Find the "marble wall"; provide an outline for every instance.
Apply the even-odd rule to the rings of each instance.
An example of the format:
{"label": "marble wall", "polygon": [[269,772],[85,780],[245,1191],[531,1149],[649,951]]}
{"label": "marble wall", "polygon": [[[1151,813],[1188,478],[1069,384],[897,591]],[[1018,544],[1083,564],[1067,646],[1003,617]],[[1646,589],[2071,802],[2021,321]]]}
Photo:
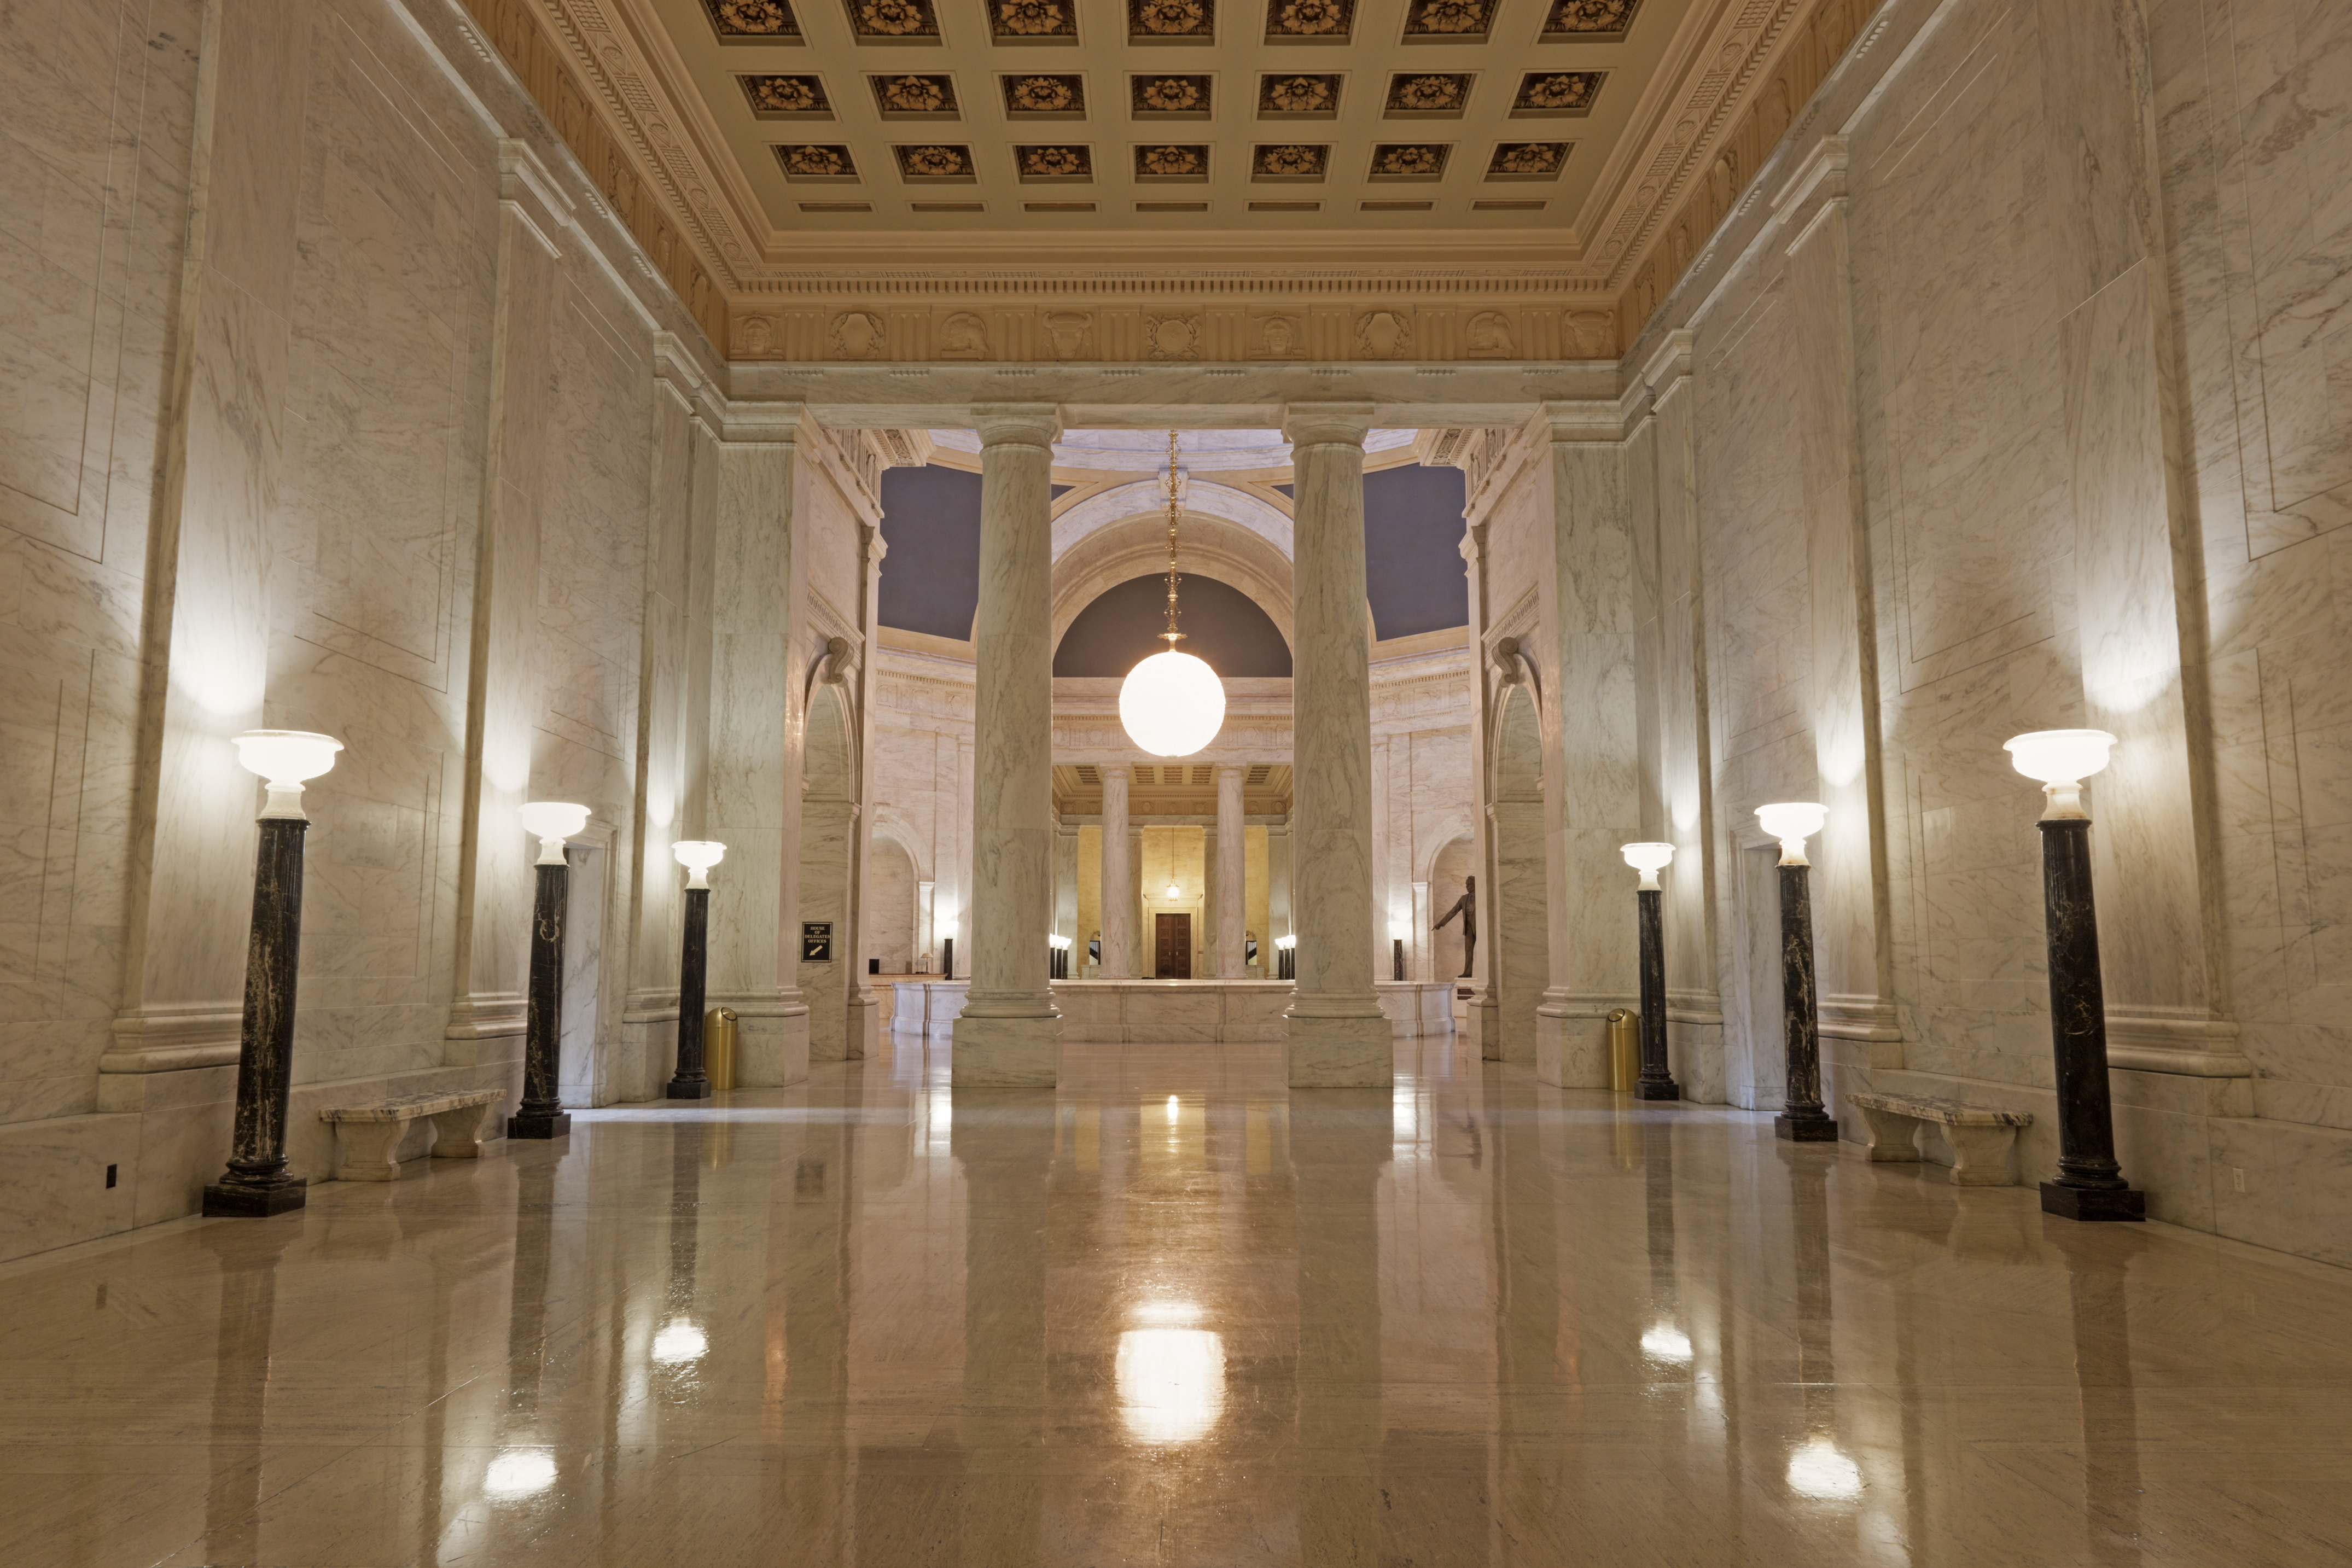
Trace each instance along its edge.
{"label": "marble wall", "polygon": [[[322,729],[346,743],[334,771],[312,783],[289,1155],[297,1172],[323,1179],[332,1147],[319,1108],[424,1088],[517,1085],[531,854],[513,809],[530,797],[583,801],[593,813],[575,852],[564,1092],[593,1102],[644,1095],[667,1075],[676,998],[675,838],[710,827],[709,773],[734,734],[710,679],[714,541],[730,523],[721,460],[738,440],[715,355],[505,67],[475,46],[453,9],[373,0],[257,0],[205,16],[195,5],[33,0],[0,15],[0,75],[13,109],[0,132],[0,306],[10,340],[0,445],[0,640],[8,670],[0,878],[11,891],[0,940],[0,1257],[186,1213],[226,1157],[258,789],[227,743],[246,727]],[[736,668],[798,711],[786,668],[866,625],[859,519],[871,522],[872,443],[810,426],[799,435],[803,548],[775,552],[782,575],[758,582],[782,664]],[[793,979],[772,914],[763,935],[768,992],[783,997]],[[726,869],[746,887],[762,881],[758,848]]]}
{"label": "marble wall", "polygon": [[[1812,857],[1829,1083],[1936,1091],[2037,1113],[2020,1156],[2032,1180],[2056,1155],[2033,785],[2012,772],[2000,743],[2028,728],[2096,726],[2121,737],[2114,764],[2090,789],[2121,1158],[2158,1217],[2343,1263],[2352,1255],[2352,1036],[2341,1020],[2352,854],[2352,665],[2345,661],[2352,411],[2339,386],[2352,246],[2352,13],[2300,0],[2148,0],[2101,8],[2059,0],[1888,0],[1625,361],[1620,499],[1586,474],[1577,503],[1546,512],[1532,461],[1473,494],[1491,559],[1541,563],[1564,587],[1538,611],[1530,678],[1547,685],[1544,795],[1572,835],[1596,741],[1637,770],[1643,835],[1671,839],[1669,979],[1676,1074],[1691,1096],[1769,1108],[1780,1077],[1769,851],[1751,813],[1773,799],[1821,799],[1832,811]],[[1599,559],[1579,542],[1616,506],[1633,532],[1638,736],[1576,723],[1570,589]],[[1601,878],[1578,876],[1553,840],[1554,987],[1563,987],[1558,934]],[[1543,439],[1533,426],[1509,440],[1530,458]]]}

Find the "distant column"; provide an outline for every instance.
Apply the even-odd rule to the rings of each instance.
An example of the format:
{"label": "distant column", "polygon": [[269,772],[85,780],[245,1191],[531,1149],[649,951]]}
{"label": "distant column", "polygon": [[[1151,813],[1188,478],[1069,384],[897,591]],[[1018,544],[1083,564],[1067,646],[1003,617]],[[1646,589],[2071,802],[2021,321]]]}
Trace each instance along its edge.
{"label": "distant column", "polygon": [[1099,974],[1105,980],[1132,977],[1130,921],[1136,900],[1129,821],[1130,771],[1125,764],[1110,764],[1102,768],[1103,803],[1102,807],[1100,918],[1102,951]]}
{"label": "distant column", "polygon": [[1244,978],[1245,960],[1245,829],[1244,820],[1244,767],[1228,765],[1217,768],[1217,858],[1216,875],[1217,977],[1230,979]]}

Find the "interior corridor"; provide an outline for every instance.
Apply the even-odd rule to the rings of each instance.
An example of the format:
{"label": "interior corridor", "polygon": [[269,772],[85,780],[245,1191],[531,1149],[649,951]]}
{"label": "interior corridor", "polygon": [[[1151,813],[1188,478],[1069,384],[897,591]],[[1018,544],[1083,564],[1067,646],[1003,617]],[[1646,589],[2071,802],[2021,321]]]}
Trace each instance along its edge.
{"label": "interior corridor", "polygon": [[1286,1093],[1279,1047],[1069,1047],[1057,1090],[956,1092],[918,1041],[709,1104],[579,1111],[569,1142],[504,1142],[480,1161],[423,1161],[398,1183],[322,1186],[306,1209],[268,1220],[182,1218],[1,1267],[0,1563],[35,1565],[877,1564],[1306,1564],[2273,1563],[2333,1558],[2348,1543],[2352,1283],[2341,1271],[2167,1225],[2079,1226],[2042,1215],[2032,1186],[1955,1190],[1937,1166],[1872,1166],[1851,1145],[1775,1143],[1767,1122],[1734,1110],[1551,1088],[1441,1039],[1399,1042],[1394,1089]]}

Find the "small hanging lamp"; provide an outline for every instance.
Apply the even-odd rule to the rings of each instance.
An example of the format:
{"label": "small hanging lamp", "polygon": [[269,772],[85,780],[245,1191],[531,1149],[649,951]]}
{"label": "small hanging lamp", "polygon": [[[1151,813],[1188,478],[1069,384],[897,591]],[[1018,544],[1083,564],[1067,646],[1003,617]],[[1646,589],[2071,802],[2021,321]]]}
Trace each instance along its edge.
{"label": "small hanging lamp", "polygon": [[1213,669],[1201,658],[1178,651],[1175,645],[1185,638],[1179,629],[1178,590],[1178,434],[1171,430],[1167,497],[1169,555],[1167,580],[1167,630],[1158,635],[1169,643],[1168,650],[1144,658],[1128,674],[1121,689],[1119,709],[1122,727],[1138,747],[1150,755],[1173,758],[1192,755],[1207,745],[1221,729],[1226,704],[1222,684]]}

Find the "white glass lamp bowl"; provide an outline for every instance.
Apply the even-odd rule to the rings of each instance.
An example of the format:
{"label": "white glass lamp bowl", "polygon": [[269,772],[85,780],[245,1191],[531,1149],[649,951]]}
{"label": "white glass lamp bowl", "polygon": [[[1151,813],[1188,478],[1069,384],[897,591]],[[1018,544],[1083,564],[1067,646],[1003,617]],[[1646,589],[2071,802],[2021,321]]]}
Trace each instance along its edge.
{"label": "white glass lamp bowl", "polygon": [[304,781],[330,771],[343,743],[321,733],[283,730],[252,730],[233,737],[240,766],[267,781],[268,800],[261,816],[265,818],[308,820],[300,803]]}
{"label": "white glass lamp bowl", "polygon": [[538,864],[564,864],[563,848],[566,839],[582,831],[590,818],[589,807],[574,803],[541,801],[525,804],[518,811],[524,827],[541,841]]}
{"label": "white glass lamp bowl", "polygon": [[1181,900],[1181,885],[1174,882],[1171,882],[1166,888],[1166,899],[1171,902],[1175,902]]}
{"label": "white glass lamp bowl", "polygon": [[1389,936],[1393,942],[1406,939],[1410,933],[1409,924],[1403,921],[1391,919],[1389,925]]}
{"label": "white glass lamp bowl", "polygon": [[2117,738],[2108,731],[2091,729],[2067,729],[2023,733],[2004,743],[2018,774],[2042,781],[2048,803],[2044,818],[2084,818],[2080,797],[2080,782],[2104,769]]}
{"label": "white glass lamp bowl", "polygon": [[1274,946],[1280,951],[1289,951],[1295,949],[1297,943],[1296,935],[1286,935],[1275,939]]}
{"label": "white glass lamp bowl", "polygon": [[1122,727],[1139,748],[1157,757],[1190,756],[1205,747],[1220,731],[1225,711],[1225,695],[1215,672],[1201,658],[1171,649],[1146,657],[1129,673],[1120,691],[1119,712]]}
{"label": "white glass lamp bowl", "polygon": [[672,853],[677,862],[689,872],[687,886],[690,889],[709,889],[708,873],[723,859],[726,849],[724,842],[715,841],[677,841],[672,844]]}
{"label": "white glass lamp bowl", "polygon": [[1780,842],[1782,852],[1781,865],[1808,865],[1804,846],[1806,839],[1821,831],[1828,814],[1825,805],[1811,802],[1780,802],[1758,807],[1756,815],[1762,829]]}
{"label": "white glass lamp bowl", "polygon": [[1674,844],[1661,841],[1643,841],[1621,845],[1621,853],[1626,864],[1640,873],[1639,889],[1658,890],[1657,873],[1670,863],[1675,852]]}

